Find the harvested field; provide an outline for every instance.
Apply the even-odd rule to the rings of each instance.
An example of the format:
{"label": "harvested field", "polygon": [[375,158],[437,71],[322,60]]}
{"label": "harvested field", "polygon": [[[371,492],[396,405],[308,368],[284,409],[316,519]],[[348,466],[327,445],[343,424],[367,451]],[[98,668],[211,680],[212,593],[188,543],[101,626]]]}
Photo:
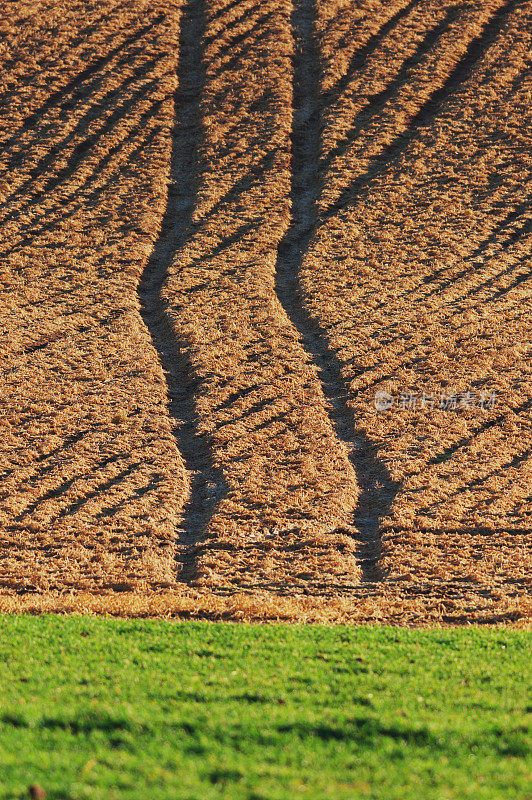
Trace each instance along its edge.
{"label": "harvested field", "polygon": [[0,58],[4,77],[0,150],[2,258],[2,371],[0,610],[81,610],[139,615],[169,614],[221,618],[366,621],[423,624],[475,621],[526,624],[532,519],[530,503],[530,250],[530,6],[517,0],[376,2],[372,0],[186,0],[17,3],[5,10]]}

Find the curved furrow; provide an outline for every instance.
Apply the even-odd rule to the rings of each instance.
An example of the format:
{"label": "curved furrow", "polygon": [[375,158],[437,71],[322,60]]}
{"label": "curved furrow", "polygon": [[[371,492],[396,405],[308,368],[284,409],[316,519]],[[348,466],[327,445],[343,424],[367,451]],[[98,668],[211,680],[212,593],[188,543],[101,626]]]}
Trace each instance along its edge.
{"label": "curved furrow", "polygon": [[351,522],[353,526],[352,534],[357,544],[357,556],[364,580],[378,579],[378,562],[380,555],[379,518],[386,513],[398,488],[376,456],[372,442],[357,429],[353,413],[347,402],[347,388],[342,374],[341,363],[329,345],[325,334],[318,322],[306,309],[300,283],[300,270],[317,218],[317,207],[319,196],[320,132],[320,78],[319,57],[315,40],[316,9],[313,0],[303,0],[295,5],[292,15],[292,25],[295,41],[293,109],[291,142],[292,150],[291,223],[279,245],[276,272],[276,289],[278,297],[317,369],[324,394],[329,402],[330,415],[337,436],[346,446],[356,474],[359,494]]}
{"label": "curved furrow", "polygon": [[175,334],[162,293],[175,254],[184,244],[192,229],[192,216],[195,205],[198,180],[198,157],[202,136],[200,101],[205,78],[202,56],[206,20],[204,4],[201,0],[189,0],[182,10],[180,24],[179,57],[177,76],[178,85],[174,98],[175,123],[172,133],[172,150],[167,205],[159,236],[139,284],[142,317],[150,333],[164,370],[168,393],[168,409],[173,421],[173,431],[188,474],[189,494],[178,531],[179,541],[178,561],[180,578],[187,579],[195,573],[194,556],[195,548],[215,505],[227,493],[222,471],[214,465],[208,441],[198,433],[197,415],[194,406],[194,396],[198,388],[187,355]]}

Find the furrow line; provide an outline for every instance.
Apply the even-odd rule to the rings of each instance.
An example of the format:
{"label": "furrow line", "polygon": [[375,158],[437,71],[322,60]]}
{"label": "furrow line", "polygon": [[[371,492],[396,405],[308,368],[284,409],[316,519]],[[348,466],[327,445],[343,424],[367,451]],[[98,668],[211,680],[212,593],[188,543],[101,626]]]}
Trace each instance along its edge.
{"label": "furrow line", "polygon": [[170,320],[162,294],[171,264],[193,228],[192,215],[195,206],[198,180],[198,155],[202,134],[200,107],[201,94],[205,81],[204,66],[202,62],[202,41],[205,29],[205,10],[203,0],[189,0],[182,11],[180,31],[177,90],[174,99],[175,124],[173,129],[170,180],[166,210],[159,235],[138,287],[142,318],[148,329],[163,368],[167,384],[168,410],[173,422],[173,431],[189,477],[189,495],[183,511],[177,559],[179,576],[183,579],[193,577],[195,563],[191,553],[212,512],[213,504],[223,493],[223,475],[214,467],[208,442],[198,433],[194,397],[197,388],[187,355]]}
{"label": "furrow line", "polygon": [[379,519],[392,502],[397,488],[378,459],[371,441],[356,429],[353,412],[347,401],[347,391],[338,359],[328,345],[324,332],[306,308],[299,278],[302,261],[316,222],[319,192],[320,130],[320,69],[314,31],[316,12],[314,0],[304,0],[294,4],[292,23],[295,40],[292,152],[291,224],[279,246],[276,274],[276,287],[277,295],[288,317],[297,330],[318,372],[324,394],[329,403],[331,421],[337,436],[346,446],[357,477],[359,495],[353,518],[359,544],[357,555],[362,571],[362,580],[371,581],[379,578],[378,563],[380,552]]}

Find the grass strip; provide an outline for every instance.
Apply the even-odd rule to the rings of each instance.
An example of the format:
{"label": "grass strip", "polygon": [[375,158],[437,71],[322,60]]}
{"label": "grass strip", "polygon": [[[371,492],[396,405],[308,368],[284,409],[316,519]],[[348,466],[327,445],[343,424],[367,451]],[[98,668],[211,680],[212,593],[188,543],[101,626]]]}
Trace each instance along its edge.
{"label": "grass strip", "polygon": [[531,658],[528,634],[522,631],[471,628],[422,630],[337,626],[269,626],[22,615],[0,617],[0,798],[27,798],[30,784],[40,784],[52,800],[173,799],[243,798],[256,800],[374,798],[423,800],[523,798],[526,794],[530,747],[526,717]]}

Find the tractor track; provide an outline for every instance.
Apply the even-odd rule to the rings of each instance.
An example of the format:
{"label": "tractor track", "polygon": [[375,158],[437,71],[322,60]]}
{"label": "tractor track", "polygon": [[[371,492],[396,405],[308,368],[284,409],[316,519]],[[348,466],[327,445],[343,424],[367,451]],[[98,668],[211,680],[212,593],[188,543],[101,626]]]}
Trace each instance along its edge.
{"label": "tractor track", "polygon": [[202,134],[199,104],[205,79],[201,44],[205,28],[205,13],[203,0],[189,0],[182,12],[179,45],[178,84],[174,99],[175,125],[173,131],[169,190],[166,210],[158,239],[141,278],[138,289],[142,317],[159,357],[167,381],[168,410],[173,422],[173,431],[189,477],[189,493],[183,512],[179,535],[178,556],[180,580],[194,578],[196,546],[215,505],[223,493],[223,475],[214,467],[208,442],[198,433],[194,399],[197,387],[186,353],[175,333],[162,293],[171,266],[177,253],[184,244],[193,226],[192,214],[195,206],[198,177],[197,156]]}
{"label": "tractor track", "polygon": [[316,223],[320,181],[319,171],[320,155],[320,106],[319,102],[320,68],[314,33],[316,12],[314,0],[303,0],[294,5],[292,24],[295,41],[292,148],[291,224],[279,246],[276,274],[276,290],[278,298],[291,322],[298,331],[304,346],[318,372],[323,392],[329,404],[330,418],[337,437],[346,445],[358,481],[359,495],[352,521],[359,542],[358,555],[363,581],[375,581],[381,578],[378,566],[381,549],[379,520],[393,501],[398,488],[376,456],[375,449],[370,440],[357,430],[353,414],[347,400],[347,389],[342,374],[340,362],[328,344],[325,333],[307,309],[300,283],[300,268]]}

